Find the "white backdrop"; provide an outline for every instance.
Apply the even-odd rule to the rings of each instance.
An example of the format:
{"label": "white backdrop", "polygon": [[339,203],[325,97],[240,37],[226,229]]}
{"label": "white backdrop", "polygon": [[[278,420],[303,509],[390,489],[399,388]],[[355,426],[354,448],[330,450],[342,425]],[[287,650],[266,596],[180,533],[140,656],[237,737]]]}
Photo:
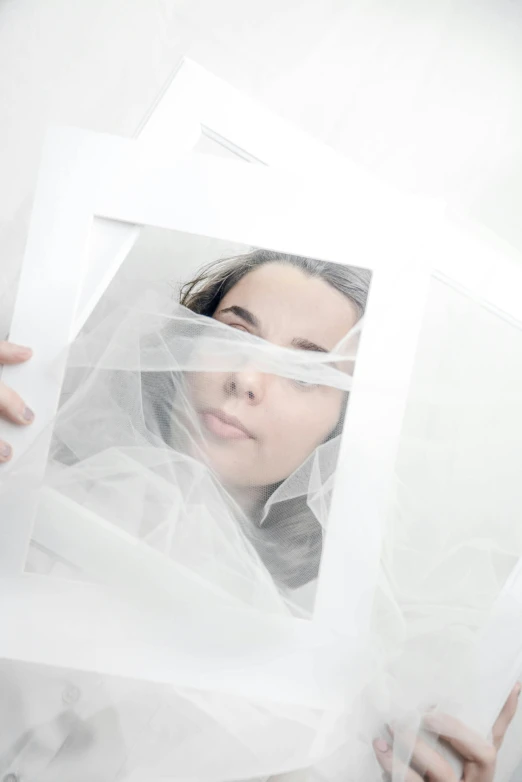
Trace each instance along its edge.
{"label": "white backdrop", "polygon": [[181,56],[186,55],[329,144],[398,180],[422,190],[444,193],[467,203],[473,200],[484,219],[513,241],[522,241],[514,205],[522,195],[521,109],[522,79],[522,5],[511,0],[273,0],[9,0],[1,0],[0,13],[0,222],[9,219],[33,185],[43,131],[48,122],[61,122],[130,135]]}

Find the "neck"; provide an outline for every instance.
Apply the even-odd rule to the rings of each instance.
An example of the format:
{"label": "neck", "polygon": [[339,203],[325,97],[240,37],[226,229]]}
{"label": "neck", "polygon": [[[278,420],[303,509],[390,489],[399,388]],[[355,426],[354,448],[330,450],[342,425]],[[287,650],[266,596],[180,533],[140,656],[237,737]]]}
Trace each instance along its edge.
{"label": "neck", "polygon": [[264,487],[252,487],[231,486],[226,487],[228,492],[243,512],[249,517],[253,517],[260,508],[262,506],[264,494]]}

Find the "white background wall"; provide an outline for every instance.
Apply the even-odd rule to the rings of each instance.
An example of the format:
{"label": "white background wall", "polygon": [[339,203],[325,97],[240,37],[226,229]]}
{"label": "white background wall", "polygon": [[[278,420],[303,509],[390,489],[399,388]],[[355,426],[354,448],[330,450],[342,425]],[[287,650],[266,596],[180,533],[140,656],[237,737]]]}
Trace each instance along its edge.
{"label": "white background wall", "polygon": [[469,211],[522,250],[522,223],[519,216],[522,199],[522,3],[515,0],[179,0],[0,0],[0,321],[9,304],[5,297],[22,255],[28,209],[19,211],[34,187],[43,135],[49,123],[64,123],[130,136],[184,54],[330,145],[404,187],[428,193],[441,194],[464,211]]}
{"label": "white background wall", "polygon": [[522,198],[522,99],[522,3],[514,0],[223,0],[0,0],[0,222],[9,220],[34,183],[42,137],[48,122],[61,122],[130,135],[182,55],[189,56],[329,144],[408,187],[445,194],[462,203],[473,204],[483,218],[511,240],[522,243],[518,212]]}

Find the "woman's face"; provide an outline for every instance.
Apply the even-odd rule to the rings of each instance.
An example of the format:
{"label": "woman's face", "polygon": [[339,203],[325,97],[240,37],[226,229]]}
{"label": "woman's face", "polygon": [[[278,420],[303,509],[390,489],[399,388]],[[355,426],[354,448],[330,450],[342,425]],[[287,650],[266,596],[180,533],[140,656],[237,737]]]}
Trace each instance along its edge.
{"label": "woman's face", "polygon": [[[342,411],[344,392],[327,386],[307,386],[288,378],[263,373],[253,369],[234,373],[192,373],[189,383],[191,398],[199,416],[205,436],[204,450],[210,463],[223,482],[230,487],[261,487],[277,483],[288,477],[335,429]],[[234,328],[249,332],[270,342],[287,348],[330,351],[357,321],[356,309],[352,302],[322,279],[310,277],[297,268],[281,263],[269,263],[247,274],[222,299],[214,315],[215,319]]]}

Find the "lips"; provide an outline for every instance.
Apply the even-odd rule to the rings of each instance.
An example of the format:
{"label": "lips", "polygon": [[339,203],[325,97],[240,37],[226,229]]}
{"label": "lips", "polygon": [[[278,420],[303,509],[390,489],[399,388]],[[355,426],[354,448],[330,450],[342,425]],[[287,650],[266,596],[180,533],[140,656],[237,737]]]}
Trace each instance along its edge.
{"label": "lips", "polygon": [[221,439],[231,440],[250,439],[254,439],[252,433],[236,418],[214,408],[207,408],[200,413],[203,424],[210,433]]}

